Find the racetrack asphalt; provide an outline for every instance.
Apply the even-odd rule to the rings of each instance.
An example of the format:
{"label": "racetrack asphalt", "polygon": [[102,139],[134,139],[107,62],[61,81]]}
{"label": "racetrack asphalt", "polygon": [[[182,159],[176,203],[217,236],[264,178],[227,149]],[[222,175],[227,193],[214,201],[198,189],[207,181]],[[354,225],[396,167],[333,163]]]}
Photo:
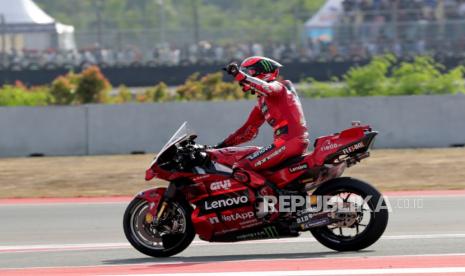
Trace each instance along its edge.
{"label": "racetrack asphalt", "polygon": [[125,239],[122,227],[122,217],[127,203],[124,198],[107,202],[103,201],[57,202],[23,201],[19,204],[0,202],[0,275],[139,275],[143,274],[162,275],[210,275],[250,275],[253,270],[253,275],[393,275],[450,275],[465,275],[465,192],[451,192],[447,193],[422,195],[394,194],[388,197],[392,210],[388,227],[383,237],[372,246],[359,252],[339,253],[326,248],[315,241],[309,233],[303,233],[300,238],[242,242],[238,243],[207,243],[196,239],[188,249],[172,258],[156,259],[142,255],[130,246]]}

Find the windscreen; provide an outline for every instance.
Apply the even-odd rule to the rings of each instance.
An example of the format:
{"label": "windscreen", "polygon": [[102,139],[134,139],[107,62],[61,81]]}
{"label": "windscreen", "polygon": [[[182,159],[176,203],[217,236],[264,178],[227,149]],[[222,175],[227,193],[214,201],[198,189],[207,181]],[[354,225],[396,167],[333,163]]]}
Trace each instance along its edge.
{"label": "windscreen", "polygon": [[172,146],[186,139],[192,135],[195,135],[195,132],[191,130],[188,124],[188,122],[184,122],[178,129],[171,137],[158,153],[156,158],[152,162],[151,166],[156,163],[159,156],[160,156],[168,149]]}

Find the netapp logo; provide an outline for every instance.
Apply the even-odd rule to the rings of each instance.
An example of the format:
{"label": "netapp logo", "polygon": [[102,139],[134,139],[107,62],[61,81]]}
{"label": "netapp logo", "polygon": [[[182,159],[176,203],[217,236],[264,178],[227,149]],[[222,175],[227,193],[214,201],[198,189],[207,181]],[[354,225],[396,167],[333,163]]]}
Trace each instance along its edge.
{"label": "netapp logo", "polygon": [[236,205],[244,204],[248,202],[248,197],[245,195],[241,196],[240,196],[232,198],[223,199],[212,201],[208,201],[204,202],[204,208],[207,212],[208,211],[219,209]]}
{"label": "netapp logo", "polygon": [[252,219],[254,216],[254,214],[251,210],[250,212],[244,213],[237,213],[229,215],[224,215],[222,216],[222,220],[226,222],[233,221],[235,221],[239,219],[244,220],[248,219]]}
{"label": "netapp logo", "polygon": [[289,168],[289,172],[293,173],[296,172],[303,170],[308,168],[308,167],[307,163],[303,163],[305,164],[301,164],[295,167],[293,167]]}
{"label": "netapp logo", "polygon": [[[221,217],[222,221],[227,222],[231,222],[239,220],[246,220],[254,218],[254,212],[250,211],[251,212],[243,213],[236,213],[228,215],[222,215]],[[219,223],[219,221],[218,217],[213,217],[209,219],[211,224]]]}
{"label": "netapp logo", "polygon": [[230,180],[223,180],[225,181],[214,182],[210,185],[210,189],[213,191],[216,191],[221,189],[224,190],[229,190],[231,188],[231,184]]}

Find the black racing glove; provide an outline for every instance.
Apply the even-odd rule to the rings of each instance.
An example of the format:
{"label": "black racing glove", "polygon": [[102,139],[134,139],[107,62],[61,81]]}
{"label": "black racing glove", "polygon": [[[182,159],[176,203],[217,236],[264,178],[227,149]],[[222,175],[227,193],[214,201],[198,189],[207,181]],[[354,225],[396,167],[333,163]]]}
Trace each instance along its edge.
{"label": "black racing glove", "polygon": [[226,72],[234,77],[239,73],[239,68],[237,64],[235,63],[231,63],[229,64],[228,64],[226,68],[224,68],[222,69],[226,71]]}

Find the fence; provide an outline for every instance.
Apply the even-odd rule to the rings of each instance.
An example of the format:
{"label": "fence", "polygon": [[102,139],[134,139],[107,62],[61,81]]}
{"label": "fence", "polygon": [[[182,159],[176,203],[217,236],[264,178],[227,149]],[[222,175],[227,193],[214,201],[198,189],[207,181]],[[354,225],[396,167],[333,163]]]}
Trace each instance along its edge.
{"label": "fence", "polygon": [[[142,87],[154,85],[162,81],[169,85],[179,85],[185,82],[186,78],[193,73],[197,72],[203,75],[209,73],[217,72],[225,64],[206,64],[202,65],[168,66],[154,66],[124,67],[120,68],[116,67],[110,67],[102,68],[103,73],[109,80],[113,86],[125,85],[132,87]],[[328,81],[335,77],[341,78],[349,69],[355,66],[367,64],[370,60],[349,60],[347,61],[325,61],[303,62],[292,61],[284,63],[284,68],[280,71],[284,77],[294,82],[298,82],[309,77],[321,81]],[[25,84],[30,86],[48,84],[52,82],[56,77],[67,73],[69,69],[62,68],[43,70],[22,70],[16,71],[0,69],[0,85],[7,84],[14,84],[16,80],[20,80]],[[446,69],[451,69],[461,64],[465,64],[465,58],[438,58],[437,61],[443,64]],[[74,71],[79,72],[82,68],[74,68]]]}
{"label": "fence", "polygon": [[[27,156],[32,154],[63,155],[127,154],[133,152],[156,152],[183,121],[188,120],[199,136],[198,141],[204,144],[214,144],[220,141],[244,122],[254,103],[253,101],[238,101],[236,102],[199,102],[152,104],[98,105],[91,105],[71,107],[26,107],[0,108],[0,156]],[[349,127],[352,120],[360,120],[371,125],[375,129],[381,131],[375,146],[379,148],[442,147],[465,144],[465,95],[452,96],[375,97],[310,100],[304,98],[302,102],[310,130],[312,140],[321,135],[327,135]],[[253,144],[264,145],[271,142],[272,131],[265,125]]]}
{"label": "fence", "polygon": [[[202,65],[170,66],[154,66],[124,67],[120,68],[116,67],[101,68],[104,74],[114,86],[123,85],[132,87],[151,86],[160,82],[164,82],[169,85],[181,85],[192,74],[197,72],[203,75],[219,71],[226,64],[206,64]],[[326,81],[335,76],[341,76],[353,66],[357,64],[364,64],[368,62],[365,60],[356,62],[352,61],[326,62],[294,62],[286,63],[283,72],[284,76],[294,82],[298,82],[307,77],[311,77],[318,80]],[[5,84],[14,84],[16,80],[20,80],[27,85],[42,85],[51,83],[57,77],[67,73],[70,69],[58,68],[57,69],[41,70],[24,70],[16,71],[8,70],[2,71],[0,68],[0,85]],[[79,72],[82,68],[75,68],[75,72]]]}

